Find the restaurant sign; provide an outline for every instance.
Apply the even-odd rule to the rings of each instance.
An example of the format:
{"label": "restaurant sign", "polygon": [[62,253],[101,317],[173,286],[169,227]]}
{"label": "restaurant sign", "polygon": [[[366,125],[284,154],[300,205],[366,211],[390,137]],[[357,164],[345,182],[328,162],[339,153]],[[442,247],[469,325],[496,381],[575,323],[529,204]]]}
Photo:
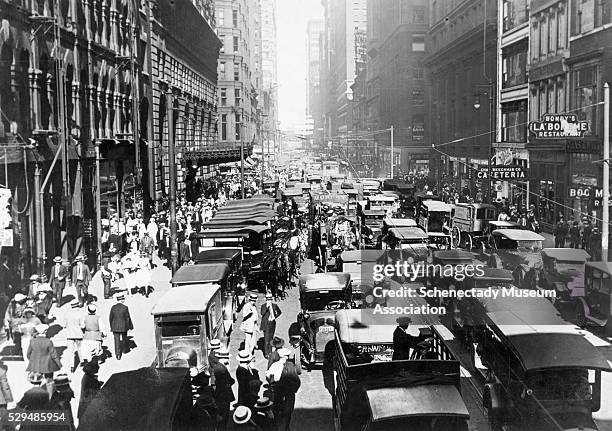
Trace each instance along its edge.
{"label": "restaurant sign", "polygon": [[483,179],[506,180],[524,180],[526,177],[526,171],[523,166],[513,165],[494,165],[496,166],[491,166],[490,175],[487,167],[480,168],[477,174],[477,179]]}
{"label": "restaurant sign", "polygon": [[534,121],[529,123],[529,131],[534,134],[536,138],[541,139],[572,138],[582,138],[589,130],[589,121],[579,121],[577,115],[573,114],[544,114],[540,121]]}

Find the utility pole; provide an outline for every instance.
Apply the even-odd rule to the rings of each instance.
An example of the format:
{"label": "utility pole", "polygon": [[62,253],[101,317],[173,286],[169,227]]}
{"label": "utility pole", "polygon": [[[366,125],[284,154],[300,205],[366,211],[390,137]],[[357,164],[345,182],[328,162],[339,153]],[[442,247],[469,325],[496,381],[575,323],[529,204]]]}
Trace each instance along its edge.
{"label": "utility pole", "polygon": [[490,203],[493,203],[492,190],[491,166],[492,152],[492,148],[493,144],[496,140],[495,121],[495,99],[494,95],[495,91],[495,82],[491,81],[489,83],[489,99],[490,105],[489,118],[490,122],[489,126],[490,134],[490,141],[488,144],[488,164],[487,162],[488,170],[488,198]]}
{"label": "utility pole", "polygon": [[178,268],[178,256],[177,233],[176,210],[176,165],[175,154],[174,123],[173,94],[169,83],[166,92],[168,131],[168,149],[169,171],[169,201],[170,223],[170,238],[171,260],[171,267],[172,275]]}
{"label": "utility pole", "polygon": [[603,173],[602,226],[602,261],[608,261],[609,227],[609,174],[610,168],[609,164],[610,160],[610,85],[606,82],[604,85],[604,124],[603,147]]}
{"label": "utility pole", "polygon": [[391,161],[390,176],[392,180],[394,177],[394,126],[392,125],[390,129],[390,139],[391,157]]}

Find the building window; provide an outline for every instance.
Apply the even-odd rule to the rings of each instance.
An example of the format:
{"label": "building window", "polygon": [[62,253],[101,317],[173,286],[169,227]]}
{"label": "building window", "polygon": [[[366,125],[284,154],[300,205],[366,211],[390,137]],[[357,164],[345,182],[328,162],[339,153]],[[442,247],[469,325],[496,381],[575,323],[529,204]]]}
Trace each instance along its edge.
{"label": "building window", "polygon": [[234,54],[238,54],[239,48],[239,40],[238,36],[233,36],[233,48]]}
{"label": "building window", "polygon": [[565,6],[557,10],[556,18],[557,20],[557,29],[558,33],[557,38],[557,44],[558,48],[565,48],[567,45],[567,38],[568,20],[568,16]]}
{"label": "building window", "polygon": [[217,12],[217,26],[220,27],[224,27],[224,9],[219,9]]}
{"label": "building window", "polygon": [[527,134],[527,101],[519,101],[502,104],[502,142],[513,142],[517,143],[522,142],[526,142]]}
{"label": "building window", "polygon": [[413,23],[416,24],[424,24],[425,22],[425,7],[423,6],[414,6],[413,11]]}
{"label": "building window", "polygon": [[412,37],[412,51],[415,52],[424,52],[425,50],[425,35],[423,34],[413,34]]}
{"label": "building window", "polygon": [[221,117],[221,139],[222,141],[226,141],[227,139],[227,114],[222,114]]}
{"label": "building window", "polygon": [[239,81],[240,79],[240,63],[234,63],[234,81]]}
{"label": "building window", "polygon": [[226,78],[226,63],[223,61],[222,61],[218,64],[220,65],[219,70],[220,75],[220,79],[225,80]]}
{"label": "building window", "polygon": [[423,67],[417,66],[413,68],[413,75],[414,79],[418,80],[422,80],[424,77],[424,71]]}
{"label": "building window", "polygon": [[220,53],[224,53],[225,51],[225,42],[226,44],[225,36],[221,34],[218,35],[218,36],[221,42]]}
{"label": "building window", "polygon": [[424,90],[418,89],[412,91],[412,101],[414,106],[423,106],[425,102],[425,97]]}
{"label": "building window", "polygon": [[578,34],[579,34],[593,30],[595,22],[594,21],[594,14],[595,0],[576,0],[577,4],[577,12],[578,16],[576,21],[578,28]]}
{"label": "building window", "polygon": [[412,141],[424,141],[424,115],[420,114],[415,114],[412,118]]}
{"label": "building window", "polygon": [[236,107],[240,106],[241,100],[240,90],[239,88],[235,88],[234,90],[235,104]]}
{"label": "building window", "polygon": [[581,120],[589,121],[590,125],[589,129],[591,134],[595,134],[596,128],[596,119],[597,105],[594,104],[597,102],[597,66],[589,66],[573,72],[573,110],[576,110]]}
{"label": "building window", "polygon": [[528,11],[528,0],[504,0],[503,5],[503,30],[508,31],[526,22],[527,22],[529,14]]}
{"label": "building window", "polygon": [[236,28],[238,27],[238,10],[232,10],[232,19],[233,27]]}
{"label": "building window", "polygon": [[240,132],[241,126],[241,121],[240,123],[241,118],[240,114],[235,114],[235,140],[238,141],[241,139],[241,130]]}
{"label": "building window", "polygon": [[506,88],[527,83],[527,76],[526,72],[527,66],[527,40],[504,48],[502,56],[502,88]]}
{"label": "building window", "polygon": [[540,24],[540,49],[539,53],[541,58],[547,57],[548,41],[548,17],[544,14]]}
{"label": "building window", "polygon": [[226,106],[227,104],[227,92],[226,88],[222,88],[220,89],[221,99],[221,106]]}
{"label": "building window", "polygon": [[530,27],[531,29],[531,60],[536,62],[539,58],[539,51],[540,35],[539,24],[537,19],[532,19]]}

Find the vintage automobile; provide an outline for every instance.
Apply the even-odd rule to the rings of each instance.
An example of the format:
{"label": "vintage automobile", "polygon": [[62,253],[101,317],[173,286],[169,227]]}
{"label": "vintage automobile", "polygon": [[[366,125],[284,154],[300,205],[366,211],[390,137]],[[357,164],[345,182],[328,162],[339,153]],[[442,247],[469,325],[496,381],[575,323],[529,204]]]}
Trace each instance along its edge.
{"label": "vintage automobile", "polygon": [[464,248],[471,249],[478,245],[483,238],[490,222],[495,220],[495,206],[490,204],[476,203],[459,203],[452,206],[451,214],[451,218],[453,246],[456,248]]}
{"label": "vintage automobile", "polygon": [[[422,340],[409,359],[393,361],[393,332],[397,315],[375,315],[372,310],[341,310],[336,313],[336,321],[333,363],[324,368],[324,378],[331,386],[335,430],[389,431],[394,430],[440,430],[467,431],[469,414],[461,395],[460,363],[451,352],[435,326],[428,325],[423,316],[414,315],[410,327]],[[325,369],[333,370],[336,378],[325,379]]]}
{"label": "vintage automobile", "polygon": [[[526,297],[518,294],[513,296],[500,296],[496,298],[466,298],[472,305],[469,319],[473,322],[467,329],[470,333],[466,347],[472,354],[474,371],[481,374],[486,380],[483,396],[483,405],[486,410],[491,429],[560,430],[580,429],[593,431],[597,429],[591,413],[600,410],[602,373],[612,371],[610,364],[585,333],[562,319],[552,304],[545,298]],[[534,291],[522,290],[527,293]]]}
{"label": "vintage automobile", "polygon": [[386,235],[389,229],[393,228],[414,227],[418,226],[417,222],[413,219],[409,218],[398,218],[386,217],[383,222],[382,234]]}
{"label": "vintage automobile", "polygon": [[543,247],[544,237],[530,230],[516,229],[497,229],[492,232],[489,238],[488,244],[490,248],[481,253],[480,260],[486,263],[486,265],[495,268],[504,268],[512,271],[517,286],[529,288],[535,286],[535,280],[538,271],[542,266],[542,260],[540,252]]}
{"label": "vintage automobile", "polygon": [[429,241],[427,234],[419,227],[396,227],[388,229],[382,240],[382,249],[422,249],[427,250]]}
{"label": "vintage automobile", "polygon": [[585,267],[584,281],[585,291],[584,297],[579,296],[574,298],[576,302],[575,309],[575,316],[576,324],[581,327],[594,326],[603,328],[606,336],[612,336],[612,286],[611,282],[612,270],[612,263],[608,262],[586,262]]}
{"label": "vintage automobile", "polygon": [[451,227],[451,206],[443,202],[434,200],[425,200],[420,203],[417,212],[417,221],[419,226],[425,231],[429,238],[431,244],[443,248],[452,248]]}
{"label": "vintage automobile", "polygon": [[362,287],[366,287],[366,291],[373,286],[373,282],[372,278],[373,272],[373,267],[377,262],[383,252],[382,250],[348,250],[341,253],[338,261],[340,265],[336,270],[350,274],[352,290],[352,300],[359,308],[363,303],[363,291]]}
{"label": "vintage automobile", "polygon": [[359,190],[352,188],[350,189],[344,189],[343,191],[347,196],[347,208],[346,212],[347,216],[352,217],[356,217],[357,215],[358,204],[357,203],[359,195]]}
{"label": "vintage automobile", "polygon": [[301,310],[298,314],[297,321],[300,328],[301,340],[301,362],[308,369],[315,365],[322,364],[326,354],[329,353],[327,345],[332,340],[335,320],[335,312],[339,309],[352,308],[352,291],[350,274],[333,272],[304,275],[299,278],[300,302]]}
{"label": "vintage automobile", "polygon": [[382,234],[383,221],[386,215],[385,211],[379,210],[366,210],[361,210],[360,219],[360,223],[361,227],[360,230],[362,241],[364,248],[379,248]]}
{"label": "vintage automobile", "polygon": [[399,205],[399,198],[395,195],[388,195],[381,194],[377,195],[372,195],[367,198],[369,202],[369,210],[380,210],[384,211],[388,215],[394,215],[398,211]]}
{"label": "vintage automobile", "polygon": [[542,261],[542,268],[538,273],[536,284],[530,288],[537,289],[556,290],[556,301],[562,301],[557,304],[560,305],[564,302],[573,302],[574,298],[584,296],[584,273],[585,263],[590,259],[590,255],[583,249],[565,248],[546,248],[541,251]]}
{"label": "vintage automobile", "polygon": [[277,180],[267,180],[262,184],[264,185],[263,189],[266,194],[271,197],[276,199],[277,197],[279,185],[279,181]]}
{"label": "vintage automobile", "polygon": [[223,321],[223,301],[221,287],[217,284],[196,284],[179,286],[167,291],[154,306],[151,312],[154,318],[156,349],[156,366],[161,367],[175,366],[177,357],[186,357],[189,367],[197,367],[209,370],[208,357],[208,349],[210,340],[218,338],[227,344],[229,334],[225,333]]}
{"label": "vintage automobile", "polygon": [[381,186],[380,181],[373,179],[364,179],[361,183],[362,190],[363,196],[369,196],[378,194],[380,192]]}
{"label": "vintage automobile", "polygon": [[193,425],[189,422],[192,416],[193,402],[191,378],[187,365],[179,368],[157,368],[147,367],[134,370],[113,373],[91,400],[83,414],[79,414],[79,429],[91,431],[124,430],[145,430],[170,431],[188,429]]}

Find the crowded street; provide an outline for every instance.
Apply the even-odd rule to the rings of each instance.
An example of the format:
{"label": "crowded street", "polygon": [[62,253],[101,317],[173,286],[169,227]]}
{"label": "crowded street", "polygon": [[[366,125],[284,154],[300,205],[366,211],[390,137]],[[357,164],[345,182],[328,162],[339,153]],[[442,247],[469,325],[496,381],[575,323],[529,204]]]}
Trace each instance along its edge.
{"label": "crowded street", "polygon": [[610,85],[612,81],[612,0],[0,0],[0,431],[396,431],[612,431],[612,265],[610,219]]}

